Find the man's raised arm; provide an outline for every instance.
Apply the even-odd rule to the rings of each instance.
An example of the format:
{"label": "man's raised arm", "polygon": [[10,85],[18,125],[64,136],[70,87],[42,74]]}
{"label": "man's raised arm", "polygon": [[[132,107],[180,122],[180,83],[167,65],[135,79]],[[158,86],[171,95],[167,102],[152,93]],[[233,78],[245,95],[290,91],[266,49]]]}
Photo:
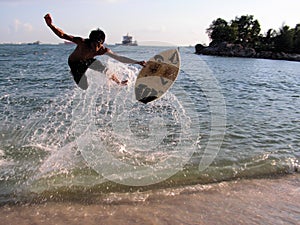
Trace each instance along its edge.
{"label": "man's raised arm", "polygon": [[46,23],[55,34],[60,38],[70,41],[74,42],[74,37],[65,33],[59,28],[53,25],[52,22],[52,18],[50,14],[46,14],[44,17]]}

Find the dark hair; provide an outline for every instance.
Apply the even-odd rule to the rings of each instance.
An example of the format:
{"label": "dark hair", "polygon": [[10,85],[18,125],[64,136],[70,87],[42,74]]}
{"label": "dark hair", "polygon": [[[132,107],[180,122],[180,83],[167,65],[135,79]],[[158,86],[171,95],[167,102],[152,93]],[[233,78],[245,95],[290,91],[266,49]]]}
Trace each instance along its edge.
{"label": "dark hair", "polygon": [[89,39],[92,41],[100,41],[100,42],[104,43],[105,39],[105,33],[101,30],[98,28],[97,30],[93,30],[90,32]]}

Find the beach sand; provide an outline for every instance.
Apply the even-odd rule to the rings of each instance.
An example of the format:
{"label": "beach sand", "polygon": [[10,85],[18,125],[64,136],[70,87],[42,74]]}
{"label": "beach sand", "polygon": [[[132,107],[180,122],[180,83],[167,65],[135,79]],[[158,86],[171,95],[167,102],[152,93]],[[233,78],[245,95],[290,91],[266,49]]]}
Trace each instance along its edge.
{"label": "beach sand", "polygon": [[261,179],[239,180],[206,185],[198,185],[168,189],[151,191],[140,193],[127,193],[111,194],[101,198],[98,203],[88,204],[73,202],[47,202],[36,204],[14,205],[5,205],[0,208],[0,224],[15,224],[19,225],[26,224],[90,224],[184,224],[273,224],[300,224],[300,174],[295,174],[282,177],[269,179],[265,178]]}

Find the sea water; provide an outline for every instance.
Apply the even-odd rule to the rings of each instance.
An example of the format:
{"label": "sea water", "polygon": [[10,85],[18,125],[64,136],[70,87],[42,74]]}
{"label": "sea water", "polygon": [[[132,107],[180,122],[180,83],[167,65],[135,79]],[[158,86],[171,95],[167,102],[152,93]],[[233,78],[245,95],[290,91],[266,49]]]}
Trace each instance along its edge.
{"label": "sea water", "polygon": [[[139,65],[125,65],[112,60],[104,56],[99,59],[109,67],[110,73],[114,73],[121,79],[128,79],[129,83],[125,87],[116,85],[106,75],[90,70],[86,71],[90,85],[87,91],[83,91],[76,86],[69,72],[67,58],[75,46],[61,45],[0,45],[0,204],[52,199],[60,200],[69,199],[87,202],[100,196],[111,193],[106,201],[116,201],[112,194],[154,190],[167,188],[174,191],[179,187],[187,187],[194,184],[205,184],[231,180],[275,176],[299,172],[300,144],[300,64],[296,62],[240,58],[229,58],[194,55],[194,48],[180,47],[181,61],[181,69],[177,80],[169,92],[160,99],[146,105],[135,100],[134,91],[134,83],[140,69]],[[111,46],[112,50],[119,54],[140,60],[145,60],[170,47],[128,46]],[[129,197],[120,195],[119,200]],[[137,200],[129,198],[129,202]]]}

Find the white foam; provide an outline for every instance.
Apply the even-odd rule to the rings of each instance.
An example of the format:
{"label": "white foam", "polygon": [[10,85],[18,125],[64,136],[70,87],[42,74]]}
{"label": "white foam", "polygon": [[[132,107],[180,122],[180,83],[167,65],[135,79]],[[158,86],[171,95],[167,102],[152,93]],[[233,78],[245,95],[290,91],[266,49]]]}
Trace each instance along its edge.
{"label": "white foam", "polygon": [[14,165],[14,162],[12,160],[4,159],[3,157],[5,156],[5,152],[4,151],[0,149],[0,167],[11,166],[9,165]]}

